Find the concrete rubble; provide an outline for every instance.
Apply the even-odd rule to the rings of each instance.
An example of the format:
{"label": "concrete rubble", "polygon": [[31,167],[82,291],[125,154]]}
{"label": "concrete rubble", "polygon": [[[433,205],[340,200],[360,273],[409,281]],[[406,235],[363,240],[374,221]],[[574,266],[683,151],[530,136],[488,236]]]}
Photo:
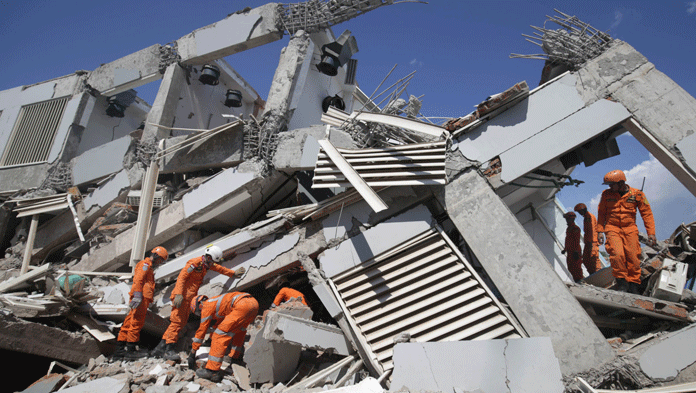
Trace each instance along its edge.
{"label": "concrete rubble", "polygon": [[[616,292],[610,267],[574,284],[561,253],[565,210],[554,196],[561,188],[583,182],[570,176],[576,164],[591,164],[619,153],[614,138],[629,131],[692,192],[696,194],[696,159],[685,151],[695,142],[696,100],[629,45],[563,14],[550,20],[584,28],[564,33],[543,29],[547,61],[539,87],[511,80],[511,89],[492,95],[472,112],[436,125],[422,120],[418,98],[401,96],[413,74],[394,85],[393,99],[380,108],[357,86],[357,40],[347,29],[337,37],[330,28],[393,1],[338,1],[265,5],[240,11],[164,45],[156,44],[91,70],[0,92],[0,146],[14,152],[0,161],[0,239],[6,252],[0,263],[0,348],[8,354],[53,362],[48,376],[17,378],[8,390],[34,392],[136,392],[259,391],[277,393],[323,390],[341,392],[428,391],[600,391],[675,386],[696,382],[694,349],[696,222],[678,227],[670,238],[643,248],[641,294]],[[154,272],[158,286],[143,331],[140,347],[154,348],[168,324],[171,292],[182,267],[213,243],[223,250],[222,266],[246,272],[236,279],[210,272],[198,292],[211,297],[233,291],[249,292],[260,304],[259,316],[249,327],[242,361],[223,361],[224,379],[218,384],[200,378],[184,363],[151,358],[129,361],[112,359],[116,335],[127,313],[133,266],[154,246],[165,246],[171,258]],[[265,101],[225,58],[284,37],[287,41]],[[41,135],[22,119],[34,116],[53,125],[53,135],[41,152],[27,151],[17,141]],[[303,293],[307,306],[294,300],[271,308],[279,279]],[[185,359],[199,321],[192,316],[175,347]],[[156,80],[162,80],[153,104],[141,100],[134,89]],[[587,33],[599,41],[577,52],[567,42],[587,42]],[[209,341],[196,353],[199,366],[208,357]],[[30,110],[44,101],[51,107],[38,115]],[[212,97],[213,85],[228,95]],[[22,375],[19,363],[6,371]]]}

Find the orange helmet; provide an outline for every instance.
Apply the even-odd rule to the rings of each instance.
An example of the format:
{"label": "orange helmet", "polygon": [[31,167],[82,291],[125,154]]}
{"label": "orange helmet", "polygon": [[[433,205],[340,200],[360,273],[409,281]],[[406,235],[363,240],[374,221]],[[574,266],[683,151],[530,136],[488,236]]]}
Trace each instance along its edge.
{"label": "orange helmet", "polygon": [[582,210],[587,210],[587,209],[586,205],[582,203],[578,203],[574,208],[574,211],[579,212]]}
{"label": "orange helmet", "polygon": [[201,303],[209,299],[206,295],[198,295],[192,299],[190,304],[191,312],[192,313],[200,316],[201,310]]}
{"label": "orange helmet", "polygon": [[621,181],[626,181],[626,177],[623,171],[619,170],[614,170],[607,173],[604,177],[603,185],[604,184],[617,183]]}
{"label": "orange helmet", "polygon": [[167,250],[164,247],[158,246],[153,249],[152,248],[151,254],[159,256],[161,259],[162,257],[162,261],[166,261],[168,258],[168,254]]}
{"label": "orange helmet", "polygon": [[573,212],[567,212],[562,216],[565,218],[571,218],[575,219],[576,218],[576,214]]}

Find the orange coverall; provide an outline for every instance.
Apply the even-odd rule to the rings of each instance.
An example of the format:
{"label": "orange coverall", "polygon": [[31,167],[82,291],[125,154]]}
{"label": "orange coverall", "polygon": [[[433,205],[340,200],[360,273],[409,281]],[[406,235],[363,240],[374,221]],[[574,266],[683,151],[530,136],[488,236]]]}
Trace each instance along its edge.
{"label": "orange coverall", "polygon": [[606,243],[605,248],[610,255],[613,277],[622,278],[634,283],[641,283],[640,277],[641,273],[640,260],[641,248],[638,236],[638,228],[636,224],[636,210],[640,211],[648,235],[655,236],[655,225],[653,215],[648,201],[643,192],[628,186],[628,190],[625,194],[608,189],[603,191],[598,209],[597,233],[606,233]]}
{"label": "orange coverall", "polygon": [[283,302],[287,301],[293,298],[299,298],[304,305],[308,305],[304,298],[304,295],[300,292],[291,288],[285,287],[280,289],[279,293],[278,293],[273,302],[274,306],[279,306]]}
{"label": "orange coverall", "polygon": [[[203,256],[190,259],[180,272],[174,289],[171,294],[170,299],[173,300],[177,294],[183,295],[183,300],[179,308],[173,308],[170,315],[170,323],[162,338],[169,344],[177,342],[179,333],[183,325],[187,323],[190,311],[190,305],[191,299],[197,295],[200,285],[208,270],[207,266],[203,260]],[[230,277],[234,277],[234,271],[214,263],[212,263],[209,268],[211,270]]]}
{"label": "orange coverall", "polygon": [[134,272],[133,283],[129,294],[132,301],[134,292],[142,292],[143,296],[143,300],[136,309],[130,310],[120,329],[118,337],[118,341],[125,341],[134,343],[139,341],[141,331],[144,325],[149,305],[153,300],[155,284],[153,262],[151,258],[147,257],[139,262],[136,266]]}
{"label": "orange coverall", "polygon": [[566,259],[568,269],[572,276],[574,281],[577,281],[583,278],[583,275],[581,261],[581,251],[580,242],[581,232],[579,227],[574,223],[570,223],[567,228],[565,241]]}
{"label": "orange coverall", "polygon": [[247,293],[237,292],[233,292],[218,296],[201,303],[201,322],[193,339],[192,350],[197,351],[204,341],[206,333],[211,326],[213,328],[211,349],[208,355],[208,361],[205,367],[213,372],[220,369],[227,347],[232,343],[229,356],[234,359],[238,359],[241,355],[241,350],[246,334],[246,328],[256,317],[259,306],[257,300]]}
{"label": "orange coverall", "polygon": [[590,275],[601,269],[602,267],[599,257],[599,248],[597,236],[596,225],[597,221],[594,215],[587,211],[583,218],[584,246],[582,256],[583,263]]}

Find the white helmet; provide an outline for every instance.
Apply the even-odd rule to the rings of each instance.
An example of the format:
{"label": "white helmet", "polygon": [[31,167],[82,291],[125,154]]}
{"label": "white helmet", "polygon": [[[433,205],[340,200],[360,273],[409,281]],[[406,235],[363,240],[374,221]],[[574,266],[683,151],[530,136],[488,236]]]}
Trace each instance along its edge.
{"label": "white helmet", "polygon": [[214,262],[219,262],[221,259],[223,254],[221,249],[217,246],[210,246],[206,249],[205,254],[210,255]]}

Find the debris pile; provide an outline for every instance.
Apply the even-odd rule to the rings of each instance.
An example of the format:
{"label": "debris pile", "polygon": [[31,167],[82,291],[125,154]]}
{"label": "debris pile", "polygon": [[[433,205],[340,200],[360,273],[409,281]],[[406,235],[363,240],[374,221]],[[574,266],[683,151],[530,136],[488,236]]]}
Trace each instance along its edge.
{"label": "debris pile", "polygon": [[[16,381],[32,391],[194,392],[199,391],[297,392],[318,390],[397,391],[593,391],[597,389],[635,389],[693,381],[694,305],[694,223],[680,226],[669,240],[644,248],[640,294],[617,291],[610,266],[576,284],[565,266],[562,239],[564,209],[554,195],[563,187],[584,182],[570,177],[574,166],[614,156],[615,137],[625,131],[646,137],[640,140],[667,157],[681,164],[670,166],[690,189],[696,189],[690,159],[675,155],[673,127],[651,117],[664,112],[676,118],[680,107],[635,98],[630,89],[642,83],[646,89],[675,92],[679,88],[631,47],[569,16],[553,19],[571,32],[544,31],[541,45],[549,49],[548,59],[572,70],[532,90],[524,81],[481,102],[473,113],[435,124],[419,112],[426,102],[405,92],[414,72],[369,97],[357,85],[357,40],[347,29],[337,38],[329,27],[393,2],[311,1],[246,9],[165,45],[156,44],[98,68],[0,94],[4,122],[0,124],[1,144],[17,153],[0,168],[0,239],[6,252],[0,263],[0,349],[52,362],[46,378]],[[223,58],[281,38],[290,32],[266,101]],[[46,156],[37,161],[20,141],[41,136],[27,121],[12,125],[12,117],[32,119],[36,104],[63,96],[40,116],[55,122]],[[155,104],[146,104],[132,89],[162,78]],[[239,298],[253,305],[232,324],[223,324]],[[132,329],[138,312],[138,340],[123,341],[118,335]],[[616,53],[628,53],[640,65],[614,61]],[[172,323],[181,324],[180,331],[167,335]],[[611,73],[601,71],[609,66],[623,69]]]}

